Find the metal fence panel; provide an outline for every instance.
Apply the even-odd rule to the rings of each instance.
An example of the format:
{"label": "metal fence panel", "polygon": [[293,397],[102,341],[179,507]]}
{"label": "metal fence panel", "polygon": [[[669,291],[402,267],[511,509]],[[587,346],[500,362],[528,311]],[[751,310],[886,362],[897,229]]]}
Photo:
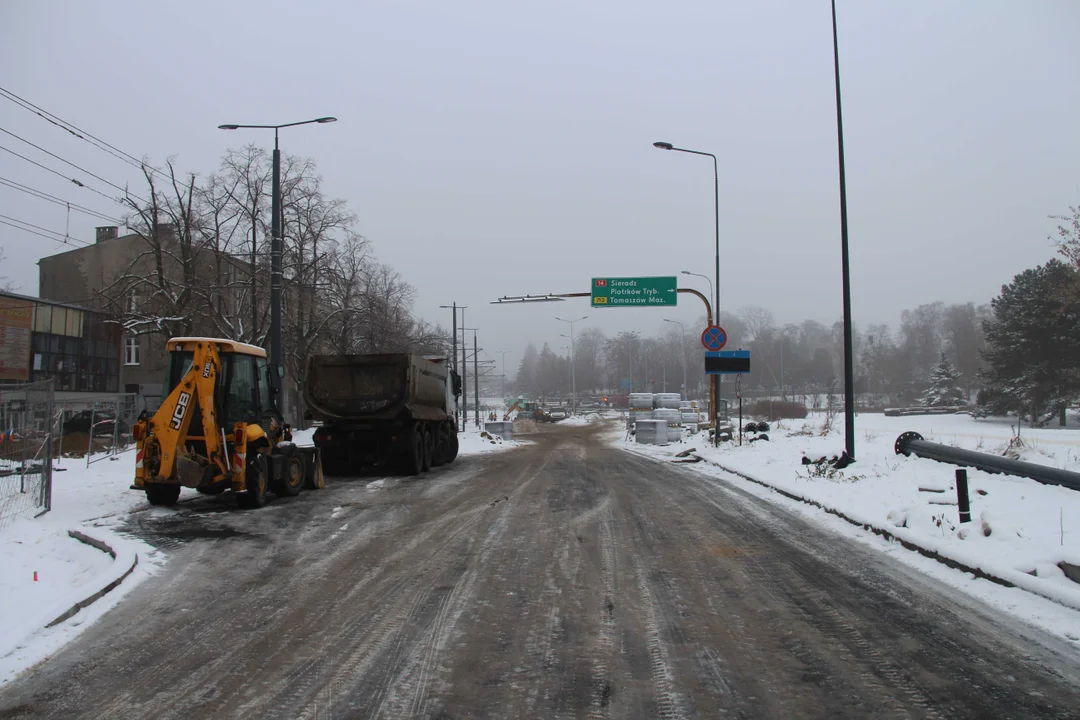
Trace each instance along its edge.
{"label": "metal fence panel", "polygon": [[56,425],[53,409],[54,391],[53,380],[36,383],[0,386],[0,529],[20,517],[34,517],[51,509],[52,456]]}

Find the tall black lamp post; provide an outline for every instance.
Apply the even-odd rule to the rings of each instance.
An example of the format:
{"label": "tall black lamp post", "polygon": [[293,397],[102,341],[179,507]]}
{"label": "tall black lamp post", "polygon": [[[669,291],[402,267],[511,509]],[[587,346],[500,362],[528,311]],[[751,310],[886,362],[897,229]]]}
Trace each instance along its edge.
{"label": "tall black lamp post", "polygon": [[[269,335],[270,353],[270,365],[283,369],[282,354],[281,305],[282,279],[282,205],[280,181],[280,154],[278,142],[278,129],[316,123],[321,124],[335,122],[337,118],[328,116],[304,121],[275,125],[229,124],[219,125],[219,129],[227,130],[248,129],[274,129],[274,141],[272,179],[271,266],[271,311]],[[275,369],[279,374],[282,369]]]}
{"label": "tall black lamp post", "polygon": [[837,123],[841,229],[843,314],[845,411],[845,440],[846,452],[851,459],[855,459],[855,434],[854,419],[855,393],[853,367],[853,336],[851,312],[849,254],[846,190],[846,180],[843,135],[841,95],[836,14],[835,0],[831,0],[834,55],[834,73]]}

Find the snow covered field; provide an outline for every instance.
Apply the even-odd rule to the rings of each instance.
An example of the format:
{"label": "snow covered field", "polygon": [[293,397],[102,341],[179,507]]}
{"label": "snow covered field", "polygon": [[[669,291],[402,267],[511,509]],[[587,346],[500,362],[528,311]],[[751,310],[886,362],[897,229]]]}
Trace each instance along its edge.
{"label": "snow covered field", "polygon": [[[5,620],[0,626],[0,685],[9,681],[21,671],[50,656],[107,611],[142,580],[156,572],[164,558],[149,545],[113,530],[131,510],[146,504],[143,493],[131,490],[135,452],[129,451],[86,467],[86,459],[64,458],[54,462],[52,511],[39,518],[22,518],[0,531],[0,612]],[[67,620],[45,630],[45,626],[76,604],[97,592],[129,570],[138,558],[134,570],[117,588]],[[118,553],[116,558],[70,537],[67,532],[74,530],[105,543]]]}
{"label": "snow covered field", "polygon": [[[725,470],[741,473],[774,488],[835,511],[854,522],[887,531],[896,538],[985,573],[1071,609],[1063,621],[1058,610],[1041,609],[1042,616],[1053,616],[1052,628],[1074,642],[1080,638],[1080,585],[1066,577],[1063,567],[1080,566],[1080,492],[1042,484],[1023,478],[988,474],[968,469],[972,523],[959,524],[954,466],[923,459],[894,455],[893,445],[898,435],[912,429],[931,441],[994,454],[1006,452],[1016,426],[996,419],[977,420],[965,415],[890,418],[867,413],[856,417],[856,463],[840,471],[803,465],[802,458],[833,457],[844,449],[843,416],[838,416],[831,432],[821,436],[822,417],[772,423],[768,442],[723,443],[714,450],[703,435],[661,447],[626,443],[627,450],[665,460],[692,446],[706,462],[685,466],[709,475],[730,477]],[[1021,428],[1022,447],[1016,448],[1020,459],[1080,472],[1080,430],[1052,428],[1036,430]],[[753,492],[786,505],[802,505],[744,479],[736,481]],[[1029,602],[1016,602],[1015,589],[1001,605],[1027,617],[1034,612]],[[798,511],[835,527],[836,518],[815,507],[803,504]],[[893,550],[900,547],[861,530],[857,533]],[[977,590],[990,583],[981,579],[970,584]],[[918,558],[915,552],[900,552]]]}

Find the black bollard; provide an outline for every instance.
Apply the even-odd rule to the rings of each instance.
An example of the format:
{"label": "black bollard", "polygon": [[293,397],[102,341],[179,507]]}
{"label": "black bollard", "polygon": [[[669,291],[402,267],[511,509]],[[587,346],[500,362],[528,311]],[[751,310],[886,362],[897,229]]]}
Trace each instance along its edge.
{"label": "black bollard", "polygon": [[967,473],[966,469],[961,468],[955,471],[956,485],[959,513],[959,523],[965,523],[971,521],[970,505],[968,492]]}

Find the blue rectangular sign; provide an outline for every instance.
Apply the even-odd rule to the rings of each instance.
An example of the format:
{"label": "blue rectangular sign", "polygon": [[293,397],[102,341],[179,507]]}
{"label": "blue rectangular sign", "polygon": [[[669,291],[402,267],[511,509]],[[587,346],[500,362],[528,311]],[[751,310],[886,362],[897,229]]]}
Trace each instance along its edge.
{"label": "blue rectangular sign", "polygon": [[706,351],[705,356],[705,374],[725,374],[750,373],[750,350],[737,350],[735,351]]}

